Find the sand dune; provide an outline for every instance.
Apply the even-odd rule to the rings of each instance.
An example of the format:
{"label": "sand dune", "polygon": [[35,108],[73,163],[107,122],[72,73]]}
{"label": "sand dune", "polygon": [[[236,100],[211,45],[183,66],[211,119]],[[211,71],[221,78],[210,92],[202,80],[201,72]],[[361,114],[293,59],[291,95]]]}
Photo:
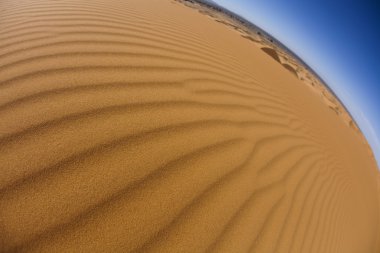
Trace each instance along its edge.
{"label": "sand dune", "polygon": [[325,105],[325,101],[285,68],[274,49],[258,47],[231,27],[197,11],[177,1],[165,0],[93,1],[56,1],[39,0],[35,1],[1,1],[0,9],[0,252],[292,252],[319,252],[370,253],[380,249],[380,183],[376,164],[359,130],[355,132]]}

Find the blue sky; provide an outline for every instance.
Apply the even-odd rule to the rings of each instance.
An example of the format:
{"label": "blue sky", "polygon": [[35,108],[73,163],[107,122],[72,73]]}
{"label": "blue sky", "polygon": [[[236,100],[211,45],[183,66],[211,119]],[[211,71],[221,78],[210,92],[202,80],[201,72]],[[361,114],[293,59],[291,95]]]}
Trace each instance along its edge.
{"label": "blue sky", "polygon": [[322,0],[316,1],[304,0],[215,0],[214,1],[249,20],[271,34],[298,55],[324,79],[346,106],[366,136],[375,154],[378,164],[380,164],[380,42],[380,0]]}

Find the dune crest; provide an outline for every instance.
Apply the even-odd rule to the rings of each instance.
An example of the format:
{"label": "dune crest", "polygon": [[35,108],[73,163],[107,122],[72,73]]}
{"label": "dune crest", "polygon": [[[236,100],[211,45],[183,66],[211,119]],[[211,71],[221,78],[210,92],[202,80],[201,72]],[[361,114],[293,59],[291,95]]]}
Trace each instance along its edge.
{"label": "dune crest", "polygon": [[[258,252],[343,253],[374,252],[380,249],[380,183],[376,164],[359,130],[354,131],[342,120],[343,114],[351,128],[356,125],[335,99],[310,89],[301,78],[308,73],[299,73],[296,64],[276,49],[268,48],[277,55],[276,62],[265,53],[262,35],[251,34],[243,27],[237,27],[228,20],[194,2],[165,0],[93,1],[1,1],[0,10],[0,252]],[[339,116],[327,106],[338,105]]]}

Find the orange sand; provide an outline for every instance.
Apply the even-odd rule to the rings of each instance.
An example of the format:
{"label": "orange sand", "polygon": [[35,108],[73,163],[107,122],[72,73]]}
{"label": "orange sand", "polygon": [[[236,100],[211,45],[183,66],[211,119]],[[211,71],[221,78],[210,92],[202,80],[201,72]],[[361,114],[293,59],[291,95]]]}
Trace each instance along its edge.
{"label": "orange sand", "polygon": [[199,252],[372,253],[380,251],[380,179],[374,159],[361,133],[336,99],[321,84],[305,85],[313,82],[312,77],[288,56],[273,46],[277,62],[260,48],[271,47],[264,39],[247,36],[217,15],[211,16],[200,6],[189,7],[178,1],[166,0],[91,1],[79,0],[50,1],[46,0],[24,1],[5,0],[0,2],[0,252],[169,252],[194,253]]}

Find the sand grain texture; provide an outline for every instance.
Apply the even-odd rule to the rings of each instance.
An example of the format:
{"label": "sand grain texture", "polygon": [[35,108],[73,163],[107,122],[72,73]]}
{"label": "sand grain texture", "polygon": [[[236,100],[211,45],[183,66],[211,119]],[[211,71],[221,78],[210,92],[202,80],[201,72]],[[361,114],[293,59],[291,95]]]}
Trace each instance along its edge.
{"label": "sand grain texture", "polygon": [[379,252],[380,181],[375,161],[361,135],[346,124],[325,103],[322,98],[298,79],[294,67],[288,64],[283,66],[275,51],[268,49],[275,56],[276,62],[255,44],[256,40],[242,37],[234,29],[174,0],[85,1],[61,0],[12,1],[0,1],[0,252],[245,252],[372,253]]}

